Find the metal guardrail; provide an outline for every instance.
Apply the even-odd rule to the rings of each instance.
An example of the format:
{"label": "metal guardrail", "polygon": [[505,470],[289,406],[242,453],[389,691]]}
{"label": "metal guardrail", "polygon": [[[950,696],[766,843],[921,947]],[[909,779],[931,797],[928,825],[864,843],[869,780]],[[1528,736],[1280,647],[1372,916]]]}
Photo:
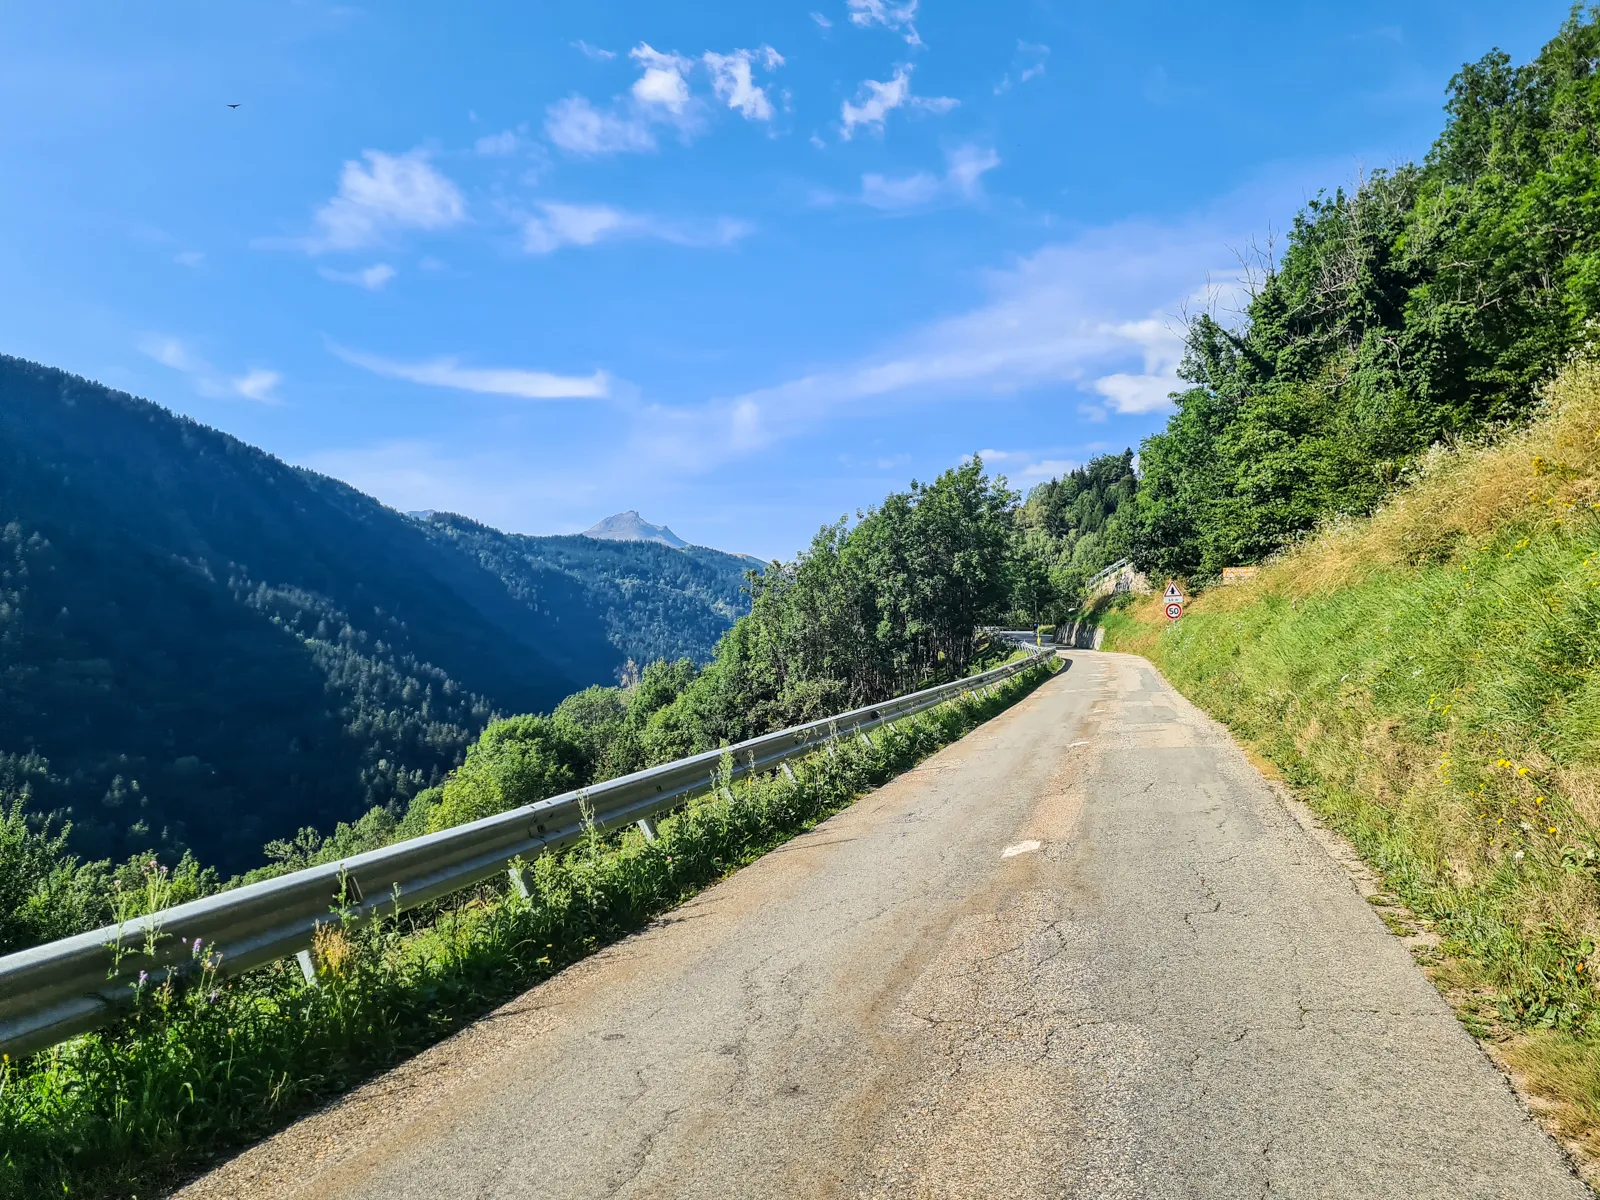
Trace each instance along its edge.
{"label": "metal guardrail", "polygon": [[1029,647],[1035,655],[977,675],[576,790],[454,828],[224,892],[132,920],[0,957],[0,1049],[17,1058],[109,1022],[133,996],[131,981],[145,972],[152,987],[194,963],[190,946],[196,937],[220,957],[219,972],[230,975],[307,950],[317,927],[337,908],[359,919],[416,907],[492,877],[520,859],[527,861],[583,837],[591,825],[603,829],[641,821],[652,838],[650,819],[713,787],[724,753],[732,754],[734,778],[775,769],[844,735],[862,735],[879,725],[931,709],[966,692],[986,688],[1032,666],[1044,656],[1047,648]]}
{"label": "metal guardrail", "polygon": [[1124,558],[1118,560],[1097,572],[1086,580],[1083,586],[1086,589],[1093,586],[1106,577],[1130,565],[1132,559]]}

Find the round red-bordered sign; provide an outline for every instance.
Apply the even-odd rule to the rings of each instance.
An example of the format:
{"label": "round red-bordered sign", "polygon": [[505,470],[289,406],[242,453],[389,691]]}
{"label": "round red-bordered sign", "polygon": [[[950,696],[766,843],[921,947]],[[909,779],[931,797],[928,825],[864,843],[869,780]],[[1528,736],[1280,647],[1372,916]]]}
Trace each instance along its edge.
{"label": "round red-bordered sign", "polygon": [[1168,618],[1175,620],[1181,618],[1182,612],[1182,605],[1177,602],[1170,602],[1165,607],[1165,611]]}

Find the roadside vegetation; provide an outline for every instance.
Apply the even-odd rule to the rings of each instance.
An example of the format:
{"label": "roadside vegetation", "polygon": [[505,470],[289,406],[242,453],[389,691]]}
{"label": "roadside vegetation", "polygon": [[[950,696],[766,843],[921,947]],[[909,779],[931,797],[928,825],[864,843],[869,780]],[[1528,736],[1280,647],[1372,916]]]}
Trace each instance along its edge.
{"label": "roadside vegetation", "polygon": [[1106,647],[1148,655],[1177,687],[1259,751],[1331,826],[1348,837],[1400,900],[1438,932],[1441,950],[1423,961],[1468,1028],[1489,1041],[1592,1163],[1600,1160],[1600,880],[1600,366],[1577,362],[1559,378],[1534,421],[1485,444],[1435,451],[1422,461],[1413,479],[1371,518],[1339,522],[1267,564],[1253,583],[1205,592],[1174,625],[1150,599],[1105,614]]}
{"label": "roadside vegetation", "polygon": [[129,1019],[18,1063],[0,1063],[0,1198],[139,1195],[202,1165],[212,1157],[280,1127],[311,1107],[426,1047],[569,963],[637,929],[707,885],[820,821],[1011,704],[1049,675],[1051,663],[1008,680],[987,697],[970,696],[874,731],[872,745],[850,738],[795,764],[795,779],[778,774],[731,783],[658,822],[658,841],[649,844],[636,830],[589,838],[575,848],[528,864],[529,897],[505,885],[485,885],[432,908],[358,928],[335,911],[314,946],[319,982],[308,987],[294,962],[280,962],[227,981],[214,976],[203,941],[195,950],[202,967],[187,987],[142,992]]}

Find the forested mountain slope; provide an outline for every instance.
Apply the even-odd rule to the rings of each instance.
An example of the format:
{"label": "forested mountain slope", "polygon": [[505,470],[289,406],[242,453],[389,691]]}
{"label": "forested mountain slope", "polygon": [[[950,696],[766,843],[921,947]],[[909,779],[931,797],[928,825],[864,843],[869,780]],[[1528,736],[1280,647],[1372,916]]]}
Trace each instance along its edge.
{"label": "forested mountain slope", "polygon": [[656,659],[709,661],[718,639],[750,604],[744,589],[744,575],[758,560],[695,545],[678,549],[652,541],[601,540],[587,535],[540,537],[505,533],[453,514],[433,513],[425,522],[431,533],[450,542],[504,582],[509,593],[526,603],[552,605],[554,595],[581,595],[581,620],[603,627],[606,649],[583,650],[612,664],[603,674],[588,661],[572,657],[582,643],[552,642],[547,651],[584,683],[613,682],[617,666],[630,659],[640,667]]}
{"label": "forested mountain slope", "polygon": [[[625,596],[671,584],[597,583],[605,568],[592,566],[588,581],[556,567],[514,578],[448,532],[455,518],[421,524],[334,480],[297,468],[152,404],[48,368],[0,356],[0,791],[29,786],[33,811],[63,810],[73,822],[73,846],[94,856],[184,845],[225,871],[256,865],[264,841],[308,824],[325,826],[379,804],[401,805],[454,764],[493,713],[545,711],[586,683],[612,682],[628,656],[671,639],[661,632],[630,641],[621,631],[650,627],[670,606],[657,598],[631,615]],[[688,637],[701,658],[739,602],[738,572],[720,574],[720,608]],[[630,579],[648,574],[651,547],[620,547],[635,554]],[[502,537],[476,526],[484,543]]]}

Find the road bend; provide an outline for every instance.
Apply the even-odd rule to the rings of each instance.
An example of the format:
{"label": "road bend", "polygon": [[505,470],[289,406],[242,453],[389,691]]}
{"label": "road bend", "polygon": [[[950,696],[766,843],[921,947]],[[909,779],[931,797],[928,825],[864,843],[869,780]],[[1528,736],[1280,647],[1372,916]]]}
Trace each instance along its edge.
{"label": "road bend", "polygon": [[1263,782],[1224,731],[1177,695],[1144,659],[1074,651],[1062,673],[983,728],[628,939],[563,972],[445,1043],[235,1159],[180,1193],[185,1199],[454,1200],[542,1197],[1130,1197],[1573,1198],[1590,1196],[1341,869]]}

